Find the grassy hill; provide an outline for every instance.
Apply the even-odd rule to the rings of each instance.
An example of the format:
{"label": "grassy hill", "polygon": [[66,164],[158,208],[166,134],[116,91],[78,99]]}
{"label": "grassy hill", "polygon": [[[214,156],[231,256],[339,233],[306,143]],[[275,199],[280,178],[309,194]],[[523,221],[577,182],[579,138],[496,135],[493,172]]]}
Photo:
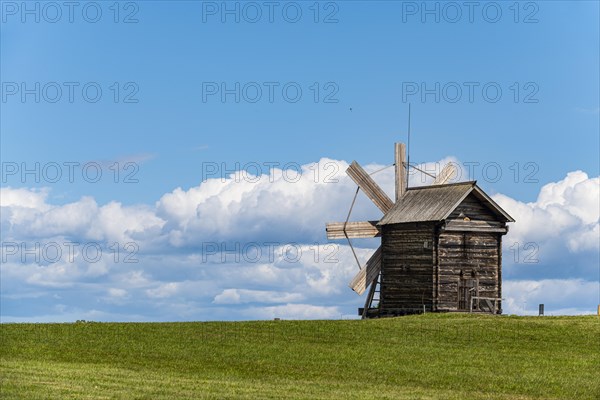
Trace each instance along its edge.
{"label": "grassy hill", "polygon": [[461,314],[427,314],[391,319],[356,321],[264,321],[257,322],[6,324],[0,325],[1,344],[0,359],[1,398],[107,399],[370,399],[600,399],[600,319],[594,316],[576,317],[540,317],[480,316]]}

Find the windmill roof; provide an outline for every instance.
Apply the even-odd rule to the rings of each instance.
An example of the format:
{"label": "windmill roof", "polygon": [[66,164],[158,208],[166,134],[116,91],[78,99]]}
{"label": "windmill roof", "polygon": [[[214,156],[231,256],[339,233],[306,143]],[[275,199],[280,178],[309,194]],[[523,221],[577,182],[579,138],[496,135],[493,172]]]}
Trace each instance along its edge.
{"label": "windmill roof", "polygon": [[435,185],[409,188],[401,198],[396,203],[384,216],[377,225],[382,225],[415,222],[440,221],[446,219],[460,204],[468,195],[472,193],[497,216],[500,221],[507,222],[514,222],[514,219],[509,215],[496,203],[476,185],[476,181],[460,182],[462,183]]}

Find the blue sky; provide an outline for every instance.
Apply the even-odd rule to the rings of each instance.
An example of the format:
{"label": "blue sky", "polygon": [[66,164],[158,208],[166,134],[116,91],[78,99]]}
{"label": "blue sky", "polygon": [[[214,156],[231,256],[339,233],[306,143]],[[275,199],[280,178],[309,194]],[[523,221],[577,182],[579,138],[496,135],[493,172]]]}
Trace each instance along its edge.
{"label": "blue sky", "polygon": [[[353,158],[372,169],[393,163],[393,142],[407,140],[408,102],[412,109],[411,162],[428,164],[451,160],[462,166],[463,179],[476,179],[518,219],[505,241],[505,287],[514,313],[531,313],[537,302],[547,302],[558,313],[590,312],[600,300],[598,287],[599,63],[598,1],[476,2],[471,10],[461,2],[344,1],[334,2],[273,2],[226,2],[178,1],[81,2],[73,11],[61,3],[3,1],[0,31],[2,204],[2,243],[99,243],[106,252],[111,243],[135,243],[138,263],[63,259],[47,264],[9,255],[2,261],[2,320],[69,320],[78,318],[106,320],[236,319],[270,318],[274,313],[297,318],[350,316],[363,300],[345,286],[357,268],[345,244],[339,242],[337,263],[298,261],[290,268],[268,262],[202,262],[211,242],[278,244],[325,245],[324,222],[343,218],[354,189],[342,171]],[[266,183],[227,177],[237,167],[265,175]],[[523,263],[527,242],[539,247],[539,263]],[[356,218],[376,218],[377,211],[361,198]],[[574,294],[562,298],[551,293],[568,284]],[[391,190],[388,172],[378,178],[386,190]],[[377,243],[364,241],[365,258]],[[20,174],[24,168],[38,170],[40,176]],[[294,169],[285,177],[270,168]],[[297,183],[288,177],[304,167]],[[322,182],[331,172],[339,183]],[[53,180],[57,164],[62,177]],[[311,179],[320,167],[320,179]]]}

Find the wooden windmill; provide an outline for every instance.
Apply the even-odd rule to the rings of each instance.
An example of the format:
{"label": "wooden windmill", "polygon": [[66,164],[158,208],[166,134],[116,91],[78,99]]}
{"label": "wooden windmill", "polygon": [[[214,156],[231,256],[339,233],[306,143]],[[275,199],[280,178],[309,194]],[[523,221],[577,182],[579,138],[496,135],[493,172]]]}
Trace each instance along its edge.
{"label": "wooden windmill", "polygon": [[[458,173],[454,164],[447,164],[435,178],[432,185],[413,188],[407,188],[408,168],[405,144],[395,143],[395,202],[391,200],[364,169],[354,160],[346,172],[358,186],[357,191],[362,190],[385,215],[378,221],[349,222],[355,197],[345,222],[327,223],[326,230],[328,239],[347,239],[354,253],[350,239],[382,237],[382,244],[367,261],[350,283],[350,287],[361,296],[370,285],[364,308],[358,310],[363,318],[428,311],[451,311],[472,310],[501,313],[501,238],[508,230],[506,223],[515,221],[478,187],[474,181],[452,184],[447,183]],[[379,293],[378,306],[374,307],[375,293]]]}

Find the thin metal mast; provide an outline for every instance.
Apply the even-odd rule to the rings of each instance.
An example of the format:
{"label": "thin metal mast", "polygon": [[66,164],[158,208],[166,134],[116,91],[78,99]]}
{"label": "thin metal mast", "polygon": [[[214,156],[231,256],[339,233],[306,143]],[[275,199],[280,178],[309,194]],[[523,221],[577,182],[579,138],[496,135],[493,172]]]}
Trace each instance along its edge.
{"label": "thin metal mast", "polygon": [[407,156],[406,177],[406,190],[408,187],[409,176],[410,162],[410,142],[411,122],[411,105],[409,102],[408,107],[408,131]]}

